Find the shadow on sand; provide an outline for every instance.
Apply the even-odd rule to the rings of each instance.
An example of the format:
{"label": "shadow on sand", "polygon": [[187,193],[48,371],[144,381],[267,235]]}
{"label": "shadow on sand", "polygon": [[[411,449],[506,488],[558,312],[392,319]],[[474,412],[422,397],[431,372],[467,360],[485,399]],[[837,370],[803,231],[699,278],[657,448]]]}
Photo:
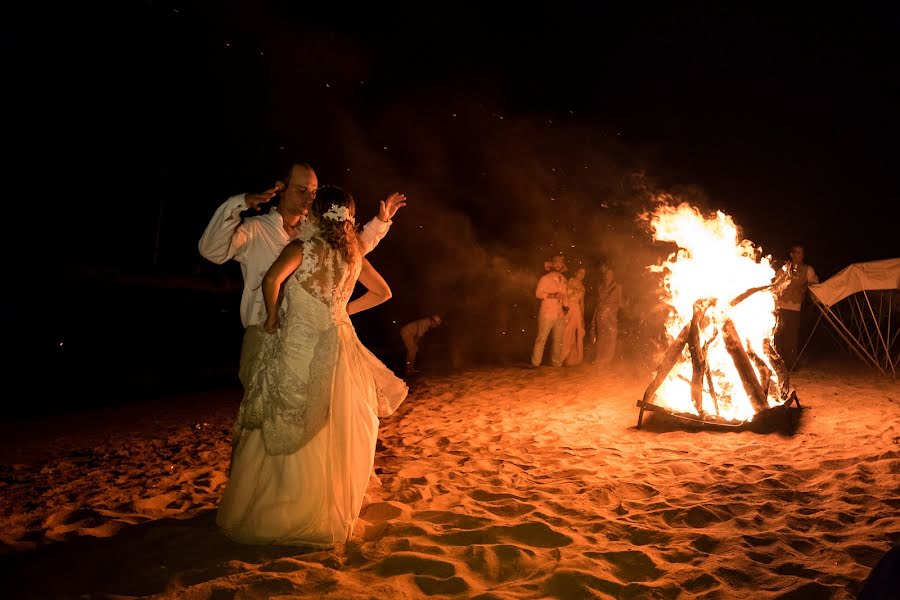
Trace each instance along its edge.
{"label": "shadow on sand", "polygon": [[[3,598],[66,598],[144,596],[163,593],[246,570],[246,564],[260,565],[285,557],[316,559],[321,565],[323,556],[329,552],[293,547],[239,545],[228,539],[215,525],[215,510],[208,510],[186,519],[169,518],[125,527],[112,537],[101,538],[84,535],[22,551],[8,549],[0,559],[0,576],[4,582]],[[224,590],[212,596],[223,600],[234,596],[234,590]]]}

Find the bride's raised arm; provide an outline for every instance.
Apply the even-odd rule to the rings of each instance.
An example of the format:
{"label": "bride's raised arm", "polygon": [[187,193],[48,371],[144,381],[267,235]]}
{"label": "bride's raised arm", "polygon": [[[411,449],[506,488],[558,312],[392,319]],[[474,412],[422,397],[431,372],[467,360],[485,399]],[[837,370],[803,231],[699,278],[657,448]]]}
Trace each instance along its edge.
{"label": "bride's raised arm", "polygon": [[294,241],[286,246],[264,276],[261,284],[264,301],[267,314],[267,318],[264,324],[264,329],[271,334],[275,332],[279,326],[278,319],[278,303],[281,286],[286,279],[299,268],[302,262],[303,252],[302,242]]}
{"label": "bride's raised arm", "polygon": [[365,294],[349,303],[347,307],[348,314],[352,315],[374,307],[387,301],[392,297],[392,293],[387,283],[371,264],[367,259],[363,258],[363,263],[361,272],[359,278],[359,282],[368,289]]}

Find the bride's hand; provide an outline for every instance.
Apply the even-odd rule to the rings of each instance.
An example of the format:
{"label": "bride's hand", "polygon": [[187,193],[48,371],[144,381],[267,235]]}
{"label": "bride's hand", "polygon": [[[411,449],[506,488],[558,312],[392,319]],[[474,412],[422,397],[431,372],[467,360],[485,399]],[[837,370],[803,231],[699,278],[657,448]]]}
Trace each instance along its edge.
{"label": "bride's hand", "polygon": [[277,331],[280,325],[277,315],[276,317],[267,319],[263,326],[264,330],[269,334],[273,334]]}
{"label": "bride's hand", "polygon": [[385,200],[380,202],[380,207],[378,217],[381,221],[386,222],[391,221],[400,208],[406,205],[406,196],[399,193],[393,193]]}

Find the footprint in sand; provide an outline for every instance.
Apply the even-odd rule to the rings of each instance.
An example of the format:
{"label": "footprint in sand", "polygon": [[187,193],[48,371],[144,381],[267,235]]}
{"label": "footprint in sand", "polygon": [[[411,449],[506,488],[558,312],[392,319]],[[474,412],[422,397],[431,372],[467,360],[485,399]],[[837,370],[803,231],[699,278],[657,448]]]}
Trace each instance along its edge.
{"label": "footprint in sand", "polygon": [[777,600],[830,600],[834,595],[836,588],[823,585],[816,582],[808,582],[784,594],[777,596]]}
{"label": "footprint in sand", "polygon": [[605,520],[605,522],[595,523],[591,525],[591,531],[597,533],[604,533],[607,538],[611,541],[617,541],[625,538],[631,545],[638,546],[643,546],[653,544],[666,544],[670,542],[671,536],[661,531],[654,529],[648,529],[614,523]]}
{"label": "footprint in sand", "polygon": [[397,518],[403,514],[403,509],[395,504],[390,502],[378,502],[370,504],[363,509],[360,515],[360,518],[373,524],[388,521]]}
{"label": "footprint in sand", "polygon": [[416,584],[426,595],[459,595],[469,590],[469,584],[463,579],[456,576],[444,579],[421,575],[414,578]]}
{"label": "footprint in sand", "polygon": [[468,493],[471,498],[479,502],[492,502],[500,500],[513,499],[521,501],[529,500],[527,498],[510,493],[495,493],[480,489],[475,489]]}
{"label": "footprint in sand", "polygon": [[723,567],[721,567],[715,570],[715,575],[733,587],[742,588],[754,587],[758,579],[754,574],[746,571]]}
{"label": "footprint in sand", "polygon": [[613,486],[613,493],[619,498],[625,500],[646,500],[658,495],[659,491],[651,485],[640,483],[623,483]]}
{"label": "footprint in sand", "polygon": [[747,557],[756,562],[767,565],[773,563],[776,557],[774,555],[765,553],[753,552],[752,551],[747,553]]}
{"label": "footprint in sand", "polygon": [[456,574],[456,567],[452,563],[440,559],[409,552],[397,552],[383,559],[372,567],[380,576],[394,576],[407,574],[422,575],[446,579],[452,577]]}
{"label": "footprint in sand", "polygon": [[304,569],[309,567],[309,563],[287,558],[283,558],[258,568],[260,572],[286,573],[290,573]]}
{"label": "footprint in sand", "polygon": [[572,543],[572,539],[541,522],[530,522],[509,526],[494,526],[489,528],[454,532],[430,536],[434,541],[452,546],[485,545],[495,544],[503,540],[509,540],[533,547],[540,548],[554,548],[568,545]]}
{"label": "footprint in sand", "polygon": [[824,575],[821,571],[810,569],[798,563],[788,562],[777,566],[773,570],[776,574],[794,576],[812,580]]}
{"label": "footprint in sand", "polygon": [[697,577],[685,581],[682,585],[684,589],[692,593],[696,594],[707,591],[721,584],[719,581],[711,575],[705,573]]}
{"label": "footprint in sand", "polygon": [[488,580],[498,582],[503,582],[515,579],[523,579],[529,577],[536,569],[535,552],[529,549],[507,544],[500,544],[487,546],[472,546],[466,550],[466,562],[471,571]]}
{"label": "footprint in sand", "polygon": [[874,567],[884,554],[883,550],[877,547],[864,545],[853,545],[847,547],[845,550],[855,562],[866,567]]}
{"label": "footprint in sand", "polygon": [[499,540],[493,528],[455,532],[428,536],[437,543],[452,546],[467,546],[483,544],[497,544]]}
{"label": "footprint in sand", "polygon": [[788,545],[795,550],[807,556],[812,555],[816,551],[817,547],[816,545],[806,540],[802,539],[797,539],[786,542]]}
{"label": "footprint in sand", "polygon": [[[62,526],[72,526],[77,525],[83,528],[98,527],[109,520],[93,509],[84,507],[72,510],[65,510],[51,515],[46,518],[42,524],[45,529],[53,529]],[[67,530],[73,527],[66,527]]]}
{"label": "footprint in sand", "polygon": [[536,510],[536,506],[532,504],[517,501],[512,498],[507,500],[483,505],[482,508],[491,513],[503,517],[518,517]]}
{"label": "footprint in sand", "polygon": [[666,572],[657,568],[655,564],[650,557],[641,551],[630,550],[615,552],[585,552],[584,556],[594,559],[600,559],[611,565],[615,576],[622,582],[634,582],[653,581],[663,576]]}
{"label": "footprint in sand", "polygon": [[423,511],[413,514],[413,519],[427,522],[444,526],[447,529],[456,529],[469,530],[482,528],[488,526],[494,522],[489,519],[448,511]]}
{"label": "footprint in sand", "polygon": [[697,550],[709,554],[713,552],[719,545],[719,541],[706,535],[700,535],[693,540],[690,545]]}
{"label": "footprint in sand", "polygon": [[542,522],[528,522],[512,526],[504,527],[496,527],[500,532],[501,537],[508,537],[519,542],[533,547],[544,548],[551,548],[565,546],[571,544],[573,540],[568,536],[558,532]]}
{"label": "footprint in sand", "polygon": [[661,586],[649,586],[638,583],[632,583],[625,585],[598,577],[590,573],[574,569],[559,569],[547,580],[546,591],[549,595],[564,600],[577,600],[596,597],[598,591],[614,598],[637,598],[674,599],[681,594],[680,588],[673,584]]}
{"label": "footprint in sand", "polygon": [[672,527],[685,526],[692,528],[704,528],[716,523],[730,519],[730,516],[720,515],[712,510],[703,506],[694,506],[686,511],[682,509],[671,509],[662,511],[661,515],[664,521]]}
{"label": "footprint in sand", "polygon": [[673,551],[665,552],[660,554],[661,558],[665,561],[672,564],[684,564],[689,563],[699,558],[696,552],[690,552],[679,550],[671,550]]}

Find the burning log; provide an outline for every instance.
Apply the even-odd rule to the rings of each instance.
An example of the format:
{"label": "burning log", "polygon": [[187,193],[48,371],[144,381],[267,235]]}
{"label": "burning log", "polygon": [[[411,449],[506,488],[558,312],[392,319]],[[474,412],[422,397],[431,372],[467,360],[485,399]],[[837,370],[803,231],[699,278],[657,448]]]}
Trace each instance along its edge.
{"label": "burning log", "polygon": [[726,319],[722,328],[722,333],[726,348],[734,363],[745,390],[755,411],[760,412],[768,409],[767,397],[762,388],[732,320]]}
{"label": "burning log", "polygon": [[719,413],[718,396],[715,390],[711,373],[707,367],[706,372],[707,381],[709,388],[709,392],[712,398],[715,410],[717,414]]}
{"label": "burning log", "polygon": [[690,351],[692,363],[691,397],[698,414],[702,416],[704,412],[702,407],[703,385],[703,379],[706,372],[706,348],[702,348],[700,344],[700,323],[709,307],[716,301],[712,299],[702,299],[695,302],[693,306],[693,316],[690,326],[687,342]]}
{"label": "burning log", "polygon": [[753,350],[748,348],[746,352],[755,365],[761,376],[760,383],[764,396],[767,397],[771,383],[771,372],[766,364]]}
{"label": "burning log", "polygon": [[789,382],[789,376],[784,362],[773,346],[771,340],[767,339],[763,343],[764,350],[767,358],[773,366],[781,388],[781,393],[782,399],[790,387]]}
{"label": "burning log", "polygon": [[761,291],[773,288],[773,283],[768,285],[751,288],[731,300],[730,304],[732,307],[737,305],[752,295],[760,291]]}
{"label": "burning log", "polygon": [[643,402],[647,404],[667,377],[669,373],[676,363],[682,354],[683,349],[688,340],[690,329],[690,325],[686,325],[669,347],[660,364],[654,378],[646,390],[643,397]]}

